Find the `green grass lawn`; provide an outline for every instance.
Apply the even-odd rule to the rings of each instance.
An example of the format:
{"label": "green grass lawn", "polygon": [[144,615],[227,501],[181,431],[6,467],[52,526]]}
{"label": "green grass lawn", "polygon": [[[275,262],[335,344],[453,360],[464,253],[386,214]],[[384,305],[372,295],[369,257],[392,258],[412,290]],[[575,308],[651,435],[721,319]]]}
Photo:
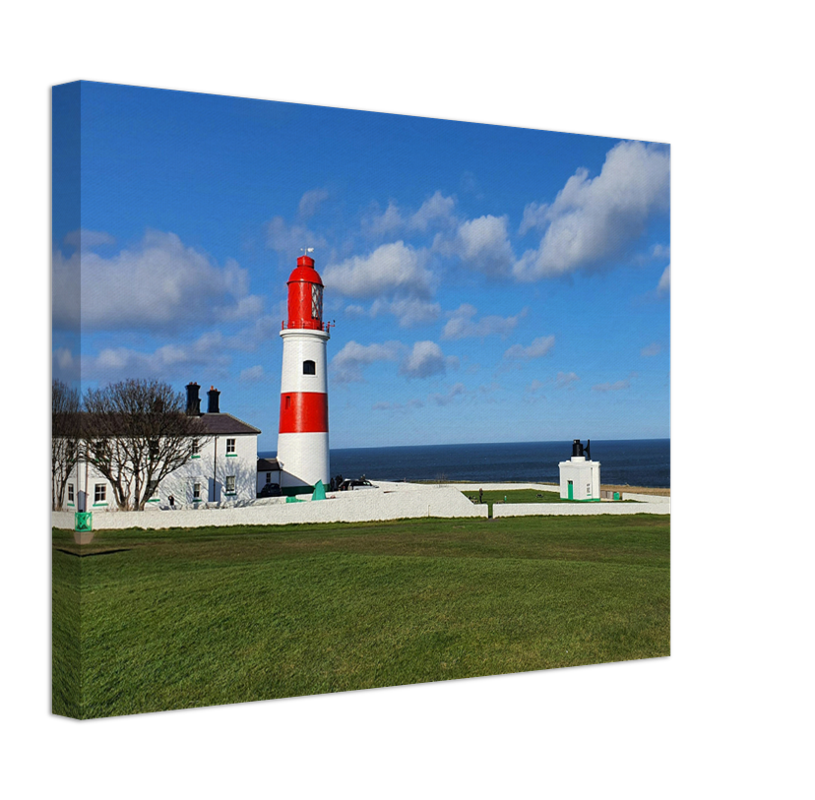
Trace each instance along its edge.
{"label": "green grass lawn", "polygon": [[[530,489],[521,489],[517,490],[487,490],[483,492],[483,502],[487,504],[489,509],[489,516],[493,515],[493,503],[552,503],[577,502],[560,499],[559,492]],[[467,491],[461,492],[474,503],[479,503],[479,491]]]}
{"label": "green grass lawn", "polygon": [[[557,491],[542,491],[534,489],[522,489],[518,490],[487,490],[483,492],[483,502],[488,505],[488,513],[491,518],[493,514],[493,504],[498,503],[577,503],[586,501],[562,499]],[[479,491],[467,491],[461,492],[474,503],[479,504]],[[616,501],[632,503],[637,501]]]}
{"label": "green grass lawn", "polygon": [[332,692],[669,655],[669,520],[659,515],[605,517],[536,517],[495,520],[416,520],[385,523],[303,525],[269,529],[255,528],[101,532],[89,546],[74,546],[71,531],[53,532],[53,709],[57,713],[86,718]]}

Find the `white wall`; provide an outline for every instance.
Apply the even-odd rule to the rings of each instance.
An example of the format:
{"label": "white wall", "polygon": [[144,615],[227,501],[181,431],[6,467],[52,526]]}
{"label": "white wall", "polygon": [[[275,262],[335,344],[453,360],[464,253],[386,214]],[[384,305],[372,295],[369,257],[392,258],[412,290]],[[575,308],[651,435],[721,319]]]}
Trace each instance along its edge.
{"label": "white wall", "polygon": [[[216,503],[225,501],[244,504],[256,499],[257,473],[257,434],[231,434],[214,437],[202,447],[198,456],[189,458],[187,462],[160,483],[157,493],[158,501],[148,502],[147,506],[167,506],[169,495],[173,496],[177,507],[192,507],[196,505],[193,500],[192,487],[196,480],[201,483],[202,502],[211,501],[214,496]],[[84,510],[97,512],[118,510],[111,484],[92,464],[87,464],[88,499]],[[80,491],[84,492],[86,484],[86,466],[83,460],[74,469],[68,482],[74,484],[76,501],[74,507],[69,507],[67,488],[65,495],[65,509],[72,512],[82,509]],[[104,484],[106,488],[106,499],[104,504],[94,504],[94,488],[96,484]],[[225,495],[226,478],[231,475],[236,476],[236,494],[230,498]],[[226,455],[226,439],[235,439],[235,457]]]}
{"label": "white wall", "polygon": [[[202,483],[202,502],[228,502],[245,503],[254,500],[256,496],[257,474],[257,434],[229,434],[214,437],[201,448],[199,458],[190,458],[187,463],[162,481],[158,493],[162,505],[166,505],[170,494],[174,496],[176,505],[191,507],[195,505],[192,496],[192,483],[197,480]],[[229,498],[225,493],[228,476],[236,476],[236,494]],[[235,455],[226,455],[227,439],[235,439]]]}
{"label": "white wall", "polygon": [[493,504],[493,518],[501,517],[559,515],[606,515],[645,514],[670,514],[670,505],[665,503],[646,503],[628,504],[616,502],[572,502],[568,503]]}
{"label": "white wall", "polygon": [[[94,515],[92,522],[93,530],[122,529],[131,527],[153,529],[219,526],[258,525],[284,525],[297,523],[382,521],[405,518],[436,517],[446,518],[463,517],[487,517],[487,505],[474,505],[456,489],[434,486],[413,491],[394,491],[370,490],[330,493],[327,500],[288,503],[282,498],[255,501],[251,506],[227,508],[165,510],[120,512]],[[52,512],[52,523],[55,527],[73,529],[73,514],[65,512]]]}
{"label": "white wall", "polygon": [[[74,503],[69,503],[69,492],[67,486],[64,498],[64,508],[72,513],[81,510],[101,512],[116,506],[111,484],[96,468],[93,464],[83,460],[77,463],[71,473],[67,483],[74,485]],[[105,500],[98,503],[95,502],[95,489],[96,485],[103,485],[105,489]],[[87,488],[87,497],[85,496]]]}
{"label": "white wall", "polygon": [[649,503],[657,503],[670,504],[670,496],[666,496],[645,494],[623,492],[621,495],[622,500],[634,500],[638,502]]}
{"label": "white wall", "polygon": [[586,460],[572,460],[559,463],[560,483],[560,495],[563,499],[568,497],[568,488],[567,484],[569,480],[573,481],[573,500],[600,499],[600,463]]}
{"label": "white wall", "polygon": [[[132,527],[149,529],[254,525],[284,525],[298,523],[381,521],[404,518],[435,517],[444,518],[467,517],[486,518],[488,511],[487,504],[474,504],[462,494],[462,489],[470,492],[472,485],[447,486],[378,482],[378,489],[329,493],[326,500],[288,503],[281,497],[255,500],[246,506],[224,503],[219,507],[180,508],[176,510],[153,508],[143,512],[119,512],[94,515],[93,530],[120,529]],[[494,518],[521,516],[581,515],[670,513],[670,498],[661,498],[656,502],[650,502],[651,496],[637,495],[648,500],[636,504],[619,502],[565,503],[493,504]],[[73,513],[53,512],[52,523],[55,527],[73,529]],[[536,488],[552,491],[554,487],[546,487],[534,484],[485,484],[483,488]]]}

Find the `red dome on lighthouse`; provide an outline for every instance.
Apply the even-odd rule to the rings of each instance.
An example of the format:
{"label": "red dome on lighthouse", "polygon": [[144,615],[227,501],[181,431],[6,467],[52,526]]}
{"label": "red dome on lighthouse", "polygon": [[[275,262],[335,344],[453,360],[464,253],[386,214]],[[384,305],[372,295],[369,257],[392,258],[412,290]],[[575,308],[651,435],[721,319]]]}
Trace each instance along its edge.
{"label": "red dome on lighthouse", "polygon": [[297,266],[291,273],[287,283],[290,284],[293,282],[304,281],[317,284],[323,286],[321,279],[314,266],[315,260],[308,256],[300,256],[297,261]]}
{"label": "red dome on lighthouse", "polygon": [[323,329],[322,317],[323,285],[321,278],[314,268],[315,261],[305,254],[297,259],[297,266],[292,272],[287,283],[288,287],[288,319],[287,328],[315,329]]}

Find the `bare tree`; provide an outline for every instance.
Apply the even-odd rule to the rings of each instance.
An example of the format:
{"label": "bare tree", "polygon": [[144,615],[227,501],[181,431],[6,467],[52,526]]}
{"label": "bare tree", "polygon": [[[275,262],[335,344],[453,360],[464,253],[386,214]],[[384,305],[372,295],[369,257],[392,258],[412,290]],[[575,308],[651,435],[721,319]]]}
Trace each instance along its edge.
{"label": "bare tree", "polygon": [[65,500],[65,492],[71,472],[80,458],[80,395],[78,390],[57,379],[52,382],[52,509],[57,510],[62,508]]}
{"label": "bare tree", "polygon": [[174,391],[168,384],[153,380],[128,380],[87,392],[85,398],[85,438],[89,457],[96,468],[111,483],[117,504],[121,510],[142,510],[162,480],[188,461],[194,444],[200,448],[207,440],[200,417],[185,414],[185,400],[182,393]]}

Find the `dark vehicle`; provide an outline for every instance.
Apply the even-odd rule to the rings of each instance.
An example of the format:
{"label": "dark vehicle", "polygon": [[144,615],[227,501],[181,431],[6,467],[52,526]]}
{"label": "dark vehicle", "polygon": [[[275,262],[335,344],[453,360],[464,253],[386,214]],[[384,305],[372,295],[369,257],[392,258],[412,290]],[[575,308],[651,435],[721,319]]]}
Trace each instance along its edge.
{"label": "dark vehicle", "polygon": [[379,488],[366,479],[345,479],[340,485],[338,490],[343,491],[370,489]]}
{"label": "dark vehicle", "polygon": [[275,497],[282,496],[282,492],[278,483],[267,483],[258,493],[258,498],[271,497]]}

